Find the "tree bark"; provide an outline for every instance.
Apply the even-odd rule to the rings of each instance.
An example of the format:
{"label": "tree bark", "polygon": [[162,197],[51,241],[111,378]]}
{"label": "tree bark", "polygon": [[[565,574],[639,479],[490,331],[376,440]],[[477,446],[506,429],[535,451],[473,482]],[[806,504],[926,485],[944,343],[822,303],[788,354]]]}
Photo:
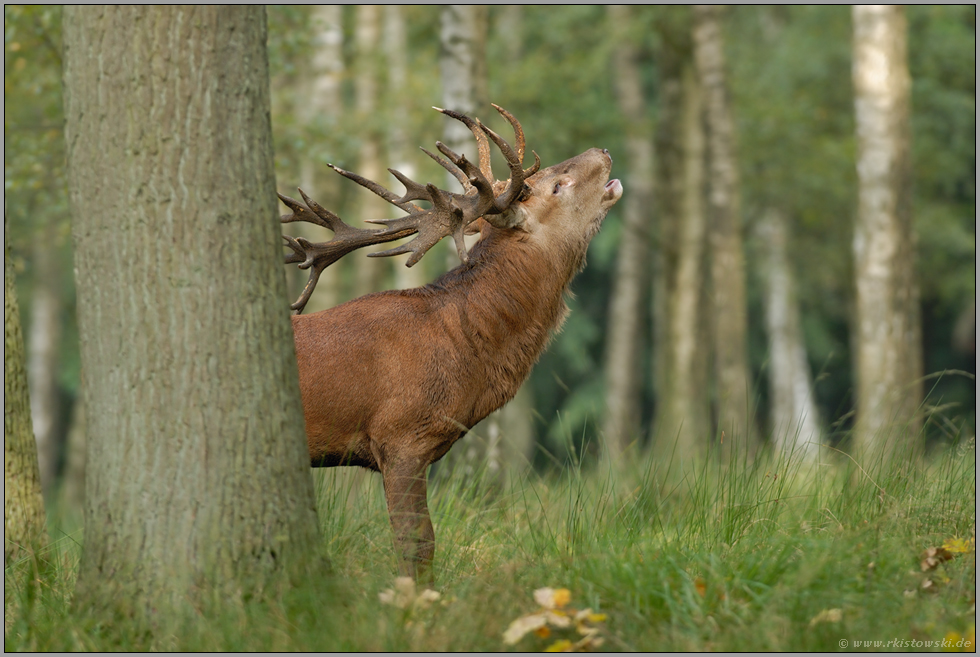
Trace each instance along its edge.
{"label": "tree bark", "polygon": [[858,215],[853,245],[856,277],[857,352],[856,356],[857,408],[854,441],[857,453],[903,450],[920,438],[921,420],[915,412],[922,399],[922,357],[919,294],[915,277],[915,239],[912,217],[909,105],[910,101],[910,80],[907,61],[907,23],[902,6],[853,6],[854,51],[853,68],[857,133]]}
{"label": "tree bark", "polygon": [[766,249],[766,260],[764,268],[766,325],[769,345],[769,375],[772,433],[772,443],[775,451],[794,454],[805,459],[811,459],[817,456],[822,437],[818,412],[814,396],[811,375],[801,328],[799,306],[796,295],[794,279],[787,251],[788,234],[787,219],[781,211],[770,207],[759,224],[759,232]]}
{"label": "tree bark", "polygon": [[637,60],[638,50],[622,33],[631,20],[631,11],[627,6],[613,5],[608,7],[608,17],[613,28],[622,34],[612,56],[616,94],[620,110],[626,121],[626,162],[628,194],[625,199],[623,222],[609,307],[605,361],[606,407],[603,428],[606,455],[612,462],[621,463],[627,450],[639,437],[641,381],[640,339],[643,321],[643,309],[649,279],[650,234],[649,227],[653,198],[653,143]]}
{"label": "tree bark", "polygon": [[23,557],[33,554],[47,544],[45,512],[36,444],[31,418],[30,399],[26,367],[26,355],[14,282],[14,273],[9,256],[9,240],[5,238],[5,276],[4,407],[4,563],[6,567]]}
{"label": "tree bark", "polygon": [[718,6],[702,6],[694,7],[693,37],[695,61],[704,98],[707,122],[709,165],[709,204],[710,208],[709,241],[711,260],[713,340],[717,391],[717,412],[719,451],[724,461],[730,449],[751,447],[755,439],[754,410],[747,352],[747,302],[734,125],[727,87],[723,40]]}
{"label": "tree bark", "polygon": [[78,315],[87,425],[87,457],[84,546],[75,603],[138,617],[201,598],[209,590],[221,596],[245,594],[271,577],[309,564],[319,541],[281,253],[273,171],[265,16],[261,7],[66,7],[64,25],[66,143],[78,289]]}
{"label": "tree bark", "polygon": [[706,332],[705,263],[706,218],[703,200],[705,148],[701,92],[688,51],[663,54],[662,69],[664,98],[658,135],[658,212],[661,230],[658,242],[662,254],[664,277],[663,339],[655,339],[655,357],[661,364],[657,371],[657,413],[654,448],[662,456],[686,459],[705,454],[708,444],[710,421],[707,387],[708,340],[701,339]]}

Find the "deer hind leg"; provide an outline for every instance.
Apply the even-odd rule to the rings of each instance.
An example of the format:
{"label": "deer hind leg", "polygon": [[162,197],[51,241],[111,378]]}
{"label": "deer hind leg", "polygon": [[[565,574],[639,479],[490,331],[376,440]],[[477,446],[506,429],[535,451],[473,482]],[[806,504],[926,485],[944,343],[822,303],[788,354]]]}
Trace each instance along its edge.
{"label": "deer hind leg", "polygon": [[416,461],[412,463],[398,462],[382,465],[384,485],[390,519],[394,534],[394,541],[399,560],[399,575],[411,577],[417,581],[427,583],[432,581],[431,565],[434,553],[434,532],[427,506],[426,466]]}

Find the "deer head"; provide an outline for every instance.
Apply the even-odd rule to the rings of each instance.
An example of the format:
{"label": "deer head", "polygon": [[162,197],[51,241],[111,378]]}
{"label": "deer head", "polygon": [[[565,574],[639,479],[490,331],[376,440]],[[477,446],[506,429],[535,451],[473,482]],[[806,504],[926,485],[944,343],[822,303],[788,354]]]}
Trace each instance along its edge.
{"label": "deer head", "polygon": [[[285,263],[298,263],[301,269],[311,269],[306,287],[291,308],[301,314],[323,270],[348,253],[368,245],[388,242],[418,234],[412,241],[389,250],[369,254],[369,258],[411,253],[406,265],[412,267],[443,237],[452,236],[461,262],[469,261],[463,235],[480,230],[478,220],[496,228],[522,231],[553,242],[556,249],[581,247],[581,254],[574,260],[576,272],[584,261],[584,251],[609,208],[621,197],[622,187],[617,179],[606,183],[612,162],[607,150],[594,149],[540,172],[540,158],[532,151],[536,163],[524,170],[525,136],[518,120],[503,108],[493,105],[515,130],[515,147],[479,121],[449,109],[433,108],[467,125],[478,143],[479,166],[437,141],[436,147],[446,158],[421,149],[461,182],[463,194],[443,190],[430,183],[423,185],[392,169],[388,171],[405,186],[405,193],[399,196],[379,184],[328,163],[331,169],[363,186],[408,214],[404,217],[369,221],[385,227],[378,229],[360,229],[352,227],[299,190],[307,206],[280,193],[279,197],[293,212],[280,218],[285,223],[304,220],[333,230],[333,239],[313,244],[304,238],[282,237],[292,253],[287,255]],[[494,179],[490,158],[490,140],[497,144],[507,163],[511,177],[502,181]],[[432,206],[425,209],[412,201],[426,201]],[[583,216],[587,219],[584,225],[576,225]]]}

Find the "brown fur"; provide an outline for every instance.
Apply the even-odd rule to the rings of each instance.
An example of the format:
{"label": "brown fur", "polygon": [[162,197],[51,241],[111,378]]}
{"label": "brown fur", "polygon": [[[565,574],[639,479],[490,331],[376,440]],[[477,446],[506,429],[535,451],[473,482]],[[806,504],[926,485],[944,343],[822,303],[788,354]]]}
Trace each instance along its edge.
{"label": "brown fur", "polygon": [[[521,228],[501,229],[481,221],[481,239],[472,250],[468,261],[423,288],[370,294],[323,312],[292,317],[312,466],[358,465],[382,472],[397,547],[401,551],[403,575],[426,575],[434,549],[434,535],[426,506],[425,469],[444,455],[467,430],[513,397],[568,312],[563,297],[573,277],[583,267],[588,243],[623,190],[619,184],[605,187],[612,161],[604,151],[594,150],[540,172],[527,181],[533,193],[515,210],[525,214]],[[562,185],[559,194],[553,194],[555,183]]]}

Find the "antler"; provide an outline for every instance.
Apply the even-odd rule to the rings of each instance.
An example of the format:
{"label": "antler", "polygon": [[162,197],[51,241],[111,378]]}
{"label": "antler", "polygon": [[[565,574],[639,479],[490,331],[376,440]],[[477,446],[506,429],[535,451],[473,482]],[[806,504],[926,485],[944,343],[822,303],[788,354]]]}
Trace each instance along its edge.
{"label": "antler", "polygon": [[[496,227],[512,227],[518,223],[507,211],[516,202],[521,201],[526,193],[525,180],[540,168],[540,159],[535,152],[535,164],[525,170],[522,163],[525,147],[523,130],[515,117],[497,105],[492,105],[514,128],[516,149],[482,123],[458,112],[437,108],[433,108],[462,122],[471,130],[478,143],[479,167],[440,142],[436,142],[437,148],[448,160],[426,150],[422,150],[460,181],[464,194],[448,192],[430,183],[423,185],[392,169],[387,170],[406,187],[401,197],[377,183],[330,164],[331,169],[359,184],[408,214],[404,217],[368,221],[385,227],[378,229],[359,229],[346,224],[340,217],[323,208],[299,189],[307,206],[279,193],[280,200],[292,210],[292,214],[281,216],[281,223],[304,221],[326,227],[334,232],[333,238],[326,242],[312,243],[304,238],[282,237],[293,253],[286,255],[285,264],[298,263],[300,269],[311,269],[309,279],[301,295],[291,308],[301,314],[323,270],[348,253],[368,245],[389,242],[417,233],[414,239],[397,247],[368,255],[372,258],[412,253],[405,265],[410,267],[417,263],[429,249],[446,236],[452,236],[461,261],[467,262],[468,258],[463,237],[467,226],[481,217]],[[498,146],[510,169],[510,178],[504,182],[493,179],[488,138]],[[412,201],[431,202],[431,208],[423,208]]]}

